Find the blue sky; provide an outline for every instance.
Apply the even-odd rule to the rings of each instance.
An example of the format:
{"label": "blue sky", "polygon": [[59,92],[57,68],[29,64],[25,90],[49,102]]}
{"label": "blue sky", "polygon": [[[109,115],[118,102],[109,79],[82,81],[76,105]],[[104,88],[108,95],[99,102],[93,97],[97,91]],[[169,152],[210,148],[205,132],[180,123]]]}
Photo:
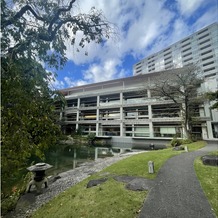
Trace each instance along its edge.
{"label": "blue sky", "polygon": [[[118,28],[118,38],[111,37],[104,45],[92,43],[89,44],[78,52],[75,47],[66,42],[68,48],[66,53],[69,60],[62,70],[57,71],[57,77],[52,85],[56,89],[60,89],[93,83],[131,76],[133,75],[133,65],[145,57],[166,47],[195,32],[208,25],[218,21],[218,0],[109,0],[77,0],[76,4],[80,11],[84,13],[88,12],[94,6],[98,9],[102,10],[107,20],[115,24]],[[88,51],[88,56],[84,54]],[[82,37],[78,34],[78,38]]]}

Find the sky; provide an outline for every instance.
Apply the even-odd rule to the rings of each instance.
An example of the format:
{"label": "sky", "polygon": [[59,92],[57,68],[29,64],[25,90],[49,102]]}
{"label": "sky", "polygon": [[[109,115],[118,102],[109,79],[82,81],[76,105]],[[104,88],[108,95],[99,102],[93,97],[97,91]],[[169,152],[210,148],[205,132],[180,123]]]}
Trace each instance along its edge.
{"label": "sky", "polygon": [[218,0],[109,0],[77,0],[76,4],[82,13],[88,13],[93,6],[97,9],[102,10],[108,21],[116,25],[118,33],[116,37],[112,37],[103,44],[90,43],[77,53],[75,46],[68,44],[66,53],[68,61],[62,70],[57,71],[57,77],[52,85],[54,89],[62,89],[121,78],[133,76],[133,65],[142,59],[171,45],[172,44],[213,23],[218,21]]}

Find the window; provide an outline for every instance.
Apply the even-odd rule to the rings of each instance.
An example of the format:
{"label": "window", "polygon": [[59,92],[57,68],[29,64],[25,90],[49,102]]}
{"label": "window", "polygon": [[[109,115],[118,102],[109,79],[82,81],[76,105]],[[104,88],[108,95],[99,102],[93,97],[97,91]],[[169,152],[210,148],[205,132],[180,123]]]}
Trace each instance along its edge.
{"label": "window", "polygon": [[160,127],[160,134],[176,134],[176,130],[175,127]]}
{"label": "window", "polygon": [[207,29],[209,28],[207,28],[203,30],[196,34],[198,34],[199,35],[209,30]]}
{"label": "window", "polygon": [[172,56],[170,56],[166,58],[163,60],[166,61],[172,58]]}
{"label": "window", "polygon": [[185,62],[189,61],[193,59],[192,57],[189,58],[184,60],[184,62]]}
{"label": "window", "polygon": [[209,62],[202,65],[204,66],[202,67],[210,65],[214,63],[214,61]]}
{"label": "window", "polygon": [[204,72],[207,72],[215,69],[215,67],[210,68],[206,69],[205,68]]}
{"label": "window", "polygon": [[199,45],[205,44],[205,43],[210,41],[210,39],[206,39],[208,40],[205,40],[199,43]]}
{"label": "window", "polygon": [[187,42],[190,38],[186,38],[188,39],[184,39],[181,43]]}
{"label": "window", "polygon": [[202,56],[211,52],[213,51],[211,50],[207,50],[209,51],[206,51],[200,54],[202,55]]}
{"label": "window", "polygon": [[184,50],[181,51],[183,52],[187,52],[185,51],[191,50],[191,47],[188,48]]}
{"label": "window", "polygon": [[205,58],[202,59],[202,61],[203,61],[213,58],[213,55],[209,56]]}
{"label": "window", "polygon": [[139,66],[137,67],[135,68],[138,69],[139,69],[143,66]]}
{"label": "window", "polygon": [[171,61],[165,62],[165,65],[171,64],[172,63],[172,59]]}
{"label": "window", "polygon": [[190,42],[188,43],[183,45],[182,48],[183,48],[191,44]]}
{"label": "window", "polygon": [[198,38],[199,40],[204,38],[210,35],[209,34],[209,33],[206,34]]}
{"label": "window", "polygon": [[163,51],[164,52],[169,51],[171,48],[168,48]]}
{"label": "window", "polygon": [[216,74],[214,73],[212,74],[207,75],[203,78],[213,77],[211,76],[216,76]]}
{"label": "window", "polygon": [[171,54],[171,53],[171,51],[165,54],[163,55],[166,56]]}
{"label": "window", "polygon": [[190,52],[182,56],[183,58],[188,56],[192,54],[192,52]]}
{"label": "window", "polygon": [[209,44],[205,46],[200,48],[200,50],[205,50],[203,49],[208,48],[212,45],[210,44]]}

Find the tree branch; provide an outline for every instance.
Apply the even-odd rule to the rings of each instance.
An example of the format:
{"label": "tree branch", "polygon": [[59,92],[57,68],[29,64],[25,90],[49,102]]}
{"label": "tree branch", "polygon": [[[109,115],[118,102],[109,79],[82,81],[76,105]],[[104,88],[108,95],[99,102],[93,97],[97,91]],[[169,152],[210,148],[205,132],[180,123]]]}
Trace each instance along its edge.
{"label": "tree branch", "polygon": [[62,12],[66,12],[71,10],[73,3],[75,3],[76,0],[71,0],[68,7],[66,8],[59,8],[51,21],[49,25],[48,30],[50,33],[52,30],[52,28],[54,24],[59,18],[59,17]]}
{"label": "tree branch", "polygon": [[4,28],[12,24],[17,20],[21,18],[23,15],[24,14],[28,11],[30,11],[36,19],[43,21],[45,21],[45,19],[44,18],[37,15],[35,11],[30,7],[32,6],[26,5],[25,6],[21,8],[19,12],[16,13],[14,17],[10,19],[3,22],[2,24],[2,28]]}

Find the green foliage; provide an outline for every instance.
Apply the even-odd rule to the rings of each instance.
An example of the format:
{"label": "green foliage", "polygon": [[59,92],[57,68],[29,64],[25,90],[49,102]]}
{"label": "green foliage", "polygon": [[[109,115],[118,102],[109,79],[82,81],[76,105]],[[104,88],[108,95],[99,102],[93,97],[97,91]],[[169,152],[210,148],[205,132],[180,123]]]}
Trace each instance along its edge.
{"label": "green foliage", "polygon": [[193,142],[193,140],[191,139],[182,139],[182,144],[189,144]]}
{"label": "green foliage", "polygon": [[95,136],[97,136],[93,133],[90,133],[87,137],[89,145],[94,145]]}
{"label": "green foliage", "polygon": [[1,113],[2,118],[1,141],[1,167],[2,185],[3,189],[11,179],[16,177],[22,169],[26,168],[28,159],[32,156],[36,156],[42,159],[46,150],[57,144],[61,135],[60,123],[55,110],[55,106],[64,107],[63,96],[56,92],[50,89],[50,85],[53,75],[44,68],[47,67],[58,68],[62,67],[67,60],[65,42],[70,40],[73,45],[75,44],[75,37],[78,32],[84,33],[78,46],[82,48],[91,41],[99,43],[109,37],[112,32],[109,24],[104,17],[101,11],[92,8],[89,14],[74,13],[75,11],[73,5],[76,0],[72,0],[67,3],[50,0],[46,1],[40,0],[25,0],[9,1],[3,0],[1,3],[1,61],[2,96]]}
{"label": "green foliage", "polygon": [[6,193],[1,192],[1,200],[2,198],[1,205],[1,211],[2,215],[6,214],[7,212],[12,210],[15,209],[17,202],[21,194],[23,194],[26,190],[27,185],[31,178],[31,173],[29,172],[18,181],[20,182],[16,182],[18,183],[12,187],[10,192]]}
{"label": "green foliage", "polygon": [[218,111],[218,90],[214,92],[210,92],[206,93],[206,98],[210,100],[211,101],[215,101],[215,103],[213,103],[212,107],[211,105],[211,109],[217,109]]}
{"label": "green foliage", "polygon": [[172,147],[173,146],[174,147],[182,145],[182,139],[174,138],[173,138],[170,143]]}
{"label": "green foliage", "polygon": [[[208,199],[213,209],[213,210],[217,217],[218,217],[218,199],[217,197],[218,189],[217,182],[218,184],[217,168],[216,166],[212,166],[204,165],[202,162],[200,157],[199,157],[195,160],[194,164],[195,170],[198,178],[206,196]],[[210,154],[218,155],[218,151],[214,152]]]}
{"label": "green foliage", "polygon": [[43,151],[47,149],[50,145],[57,143],[58,138],[61,134],[60,128],[56,123],[56,118],[54,105],[56,93],[50,90],[48,86],[48,81],[46,81],[48,74],[39,64],[31,60],[23,58],[10,62],[10,60],[6,58],[2,58],[2,64],[1,68],[2,72],[2,105],[1,109],[2,121],[2,145],[1,149],[2,157],[2,161],[1,170],[3,178],[3,186],[6,178],[13,176],[19,168],[26,167],[26,160],[33,154],[42,157],[43,155]]}
{"label": "green foliage", "polygon": [[[13,7],[11,1],[7,1],[3,0],[1,4],[1,31],[2,29],[1,47],[4,54],[8,54],[19,57],[30,57],[45,62],[50,66],[57,68],[61,66],[67,61],[66,52],[66,46],[65,42],[71,42],[71,44],[76,46],[77,50],[81,49],[87,44],[91,42],[100,43],[111,36],[113,32],[112,24],[107,21],[101,10],[98,10],[93,6],[88,14],[81,13],[79,9],[77,11],[78,5],[74,7],[76,0],[71,0],[67,2],[63,2],[50,0],[46,1],[40,0],[20,0],[14,1]],[[77,45],[75,38],[78,32],[82,33],[82,36]]]}
{"label": "green foliage", "polygon": [[183,139],[173,138],[170,143],[172,147],[180,146],[181,145],[185,144],[189,144],[193,142],[191,139]]}

